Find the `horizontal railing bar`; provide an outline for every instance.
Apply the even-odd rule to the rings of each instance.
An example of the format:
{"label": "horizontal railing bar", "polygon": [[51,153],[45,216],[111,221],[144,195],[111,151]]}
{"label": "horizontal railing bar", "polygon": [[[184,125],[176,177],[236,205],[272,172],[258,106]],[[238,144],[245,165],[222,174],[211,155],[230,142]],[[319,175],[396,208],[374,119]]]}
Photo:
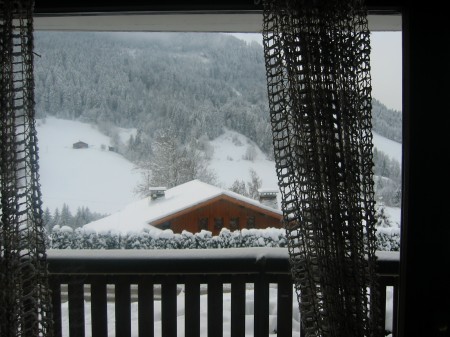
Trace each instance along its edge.
{"label": "horizontal railing bar", "polygon": [[267,273],[285,273],[289,271],[288,249],[276,248],[246,248],[244,249],[201,249],[179,250],[48,250],[49,273],[56,274],[168,274],[214,274],[259,273],[263,271]]}
{"label": "horizontal railing bar", "polygon": [[379,275],[384,277],[388,276],[397,277],[399,276],[400,257],[400,253],[397,251],[377,251],[376,253],[378,266],[377,271]]}
{"label": "horizontal railing bar", "polygon": [[[111,285],[121,279],[126,280],[127,283],[132,284],[138,284],[145,275],[141,275],[111,274],[107,275],[89,274],[84,275],[82,274],[50,274],[51,280],[60,284],[68,284],[76,282],[80,282],[87,285],[92,283],[100,277],[103,279],[103,283]],[[230,283],[231,285],[233,275],[240,275],[248,283],[254,283],[258,275],[256,274],[231,274],[209,273],[207,274],[198,274],[194,275],[186,274],[181,275],[171,274],[151,275],[154,284],[157,286],[165,283],[166,276],[171,275],[176,279],[177,284],[183,285],[190,281],[194,277],[198,277],[201,284],[207,284],[207,280],[209,276],[214,275],[220,276],[221,281],[225,284]],[[268,280],[275,283],[279,275],[290,275],[286,273],[282,273],[278,274],[267,274]]]}
{"label": "horizontal railing bar", "polygon": [[[49,271],[53,276],[60,275],[112,275],[117,276],[121,274],[128,275],[161,275],[173,274],[180,275],[205,274],[243,274],[247,275],[263,273],[268,274],[290,274],[289,256],[287,248],[263,248],[196,249],[152,250],[48,250],[47,255]],[[377,266],[378,275],[397,277],[399,270],[399,252],[377,252],[378,261]]]}

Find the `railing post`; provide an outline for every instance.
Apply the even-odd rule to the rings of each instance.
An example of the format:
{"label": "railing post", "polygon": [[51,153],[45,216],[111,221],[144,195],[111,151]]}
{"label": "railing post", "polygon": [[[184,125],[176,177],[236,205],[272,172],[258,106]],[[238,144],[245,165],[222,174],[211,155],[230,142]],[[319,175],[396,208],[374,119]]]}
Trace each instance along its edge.
{"label": "railing post", "polygon": [[399,294],[398,290],[399,284],[399,278],[395,277],[392,283],[393,283],[393,301],[392,316],[393,314],[392,321],[392,337],[396,337],[397,335],[398,321],[398,312]]}
{"label": "railing post", "polygon": [[161,315],[162,337],[177,337],[177,287],[176,280],[174,276],[167,276],[162,280],[164,280],[161,285]]}
{"label": "railing post", "polygon": [[99,337],[108,337],[107,316],[107,287],[105,278],[96,277],[91,284],[91,312],[92,332],[92,336]]}
{"label": "railing post", "polygon": [[387,285],[385,281],[385,279],[381,278],[379,279],[380,297],[380,302],[381,306],[380,310],[380,314],[382,321],[382,325],[383,331],[386,331],[386,309],[387,289]]}
{"label": "railing post", "polygon": [[197,276],[188,276],[185,285],[185,337],[200,337],[200,278]]}
{"label": "railing post", "polygon": [[85,322],[84,299],[84,286],[83,282],[79,280],[76,280],[68,284],[68,297],[69,319],[69,337],[85,337]]}
{"label": "railing post", "polygon": [[267,280],[267,276],[262,271],[261,274],[257,276],[255,283],[254,289],[254,335],[260,337],[265,337],[269,335],[269,284]]}
{"label": "railing post", "polygon": [[[298,296],[297,291],[296,292],[297,304],[299,308],[300,314],[300,335],[301,337],[305,337],[306,335],[305,327],[305,323],[304,323],[300,308],[301,308],[301,303],[304,299],[304,294],[300,293]],[[299,304],[299,300],[300,298],[300,302]]]}
{"label": "railing post", "polygon": [[208,279],[208,296],[207,300],[208,306],[208,312],[207,316],[208,326],[208,337],[223,337],[223,286],[220,279],[220,275],[211,275]]}
{"label": "railing post", "polygon": [[119,280],[121,281],[115,283],[115,318],[116,336],[125,337],[131,337],[131,317],[130,284],[124,280]]}
{"label": "railing post", "polygon": [[292,325],[293,313],[292,309],[293,301],[293,284],[292,279],[290,274],[280,275],[278,278],[277,310],[277,337],[292,337]]}
{"label": "railing post", "polygon": [[61,310],[61,284],[57,277],[52,277],[49,284],[51,289],[52,303],[53,324],[54,332],[54,337],[62,337]]}
{"label": "railing post", "polygon": [[154,337],[154,296],[153,283],[150,277],[142,277],[138,284],[138,329],[140,337]]}
{"label": "railing post", "polygon": [[236,275],[232,277],[231,290],[231,337],[245,337],[245,318],[246,296],[246,288],[245,277],[242,275]]}

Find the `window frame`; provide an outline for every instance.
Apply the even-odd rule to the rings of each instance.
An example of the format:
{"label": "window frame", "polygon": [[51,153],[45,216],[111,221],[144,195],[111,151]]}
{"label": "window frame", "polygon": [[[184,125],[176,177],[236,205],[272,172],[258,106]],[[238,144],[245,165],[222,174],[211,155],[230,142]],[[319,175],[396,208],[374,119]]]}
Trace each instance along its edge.
{"label": "window frame", "polygon": [[[440,301],[438,308],[443,308],[443,303],[449,303],[448,298],[430,298],[424,296],[410,300],[408,296],[428,287],[418,282],[423,281],[415,265],[433,257],[434,248],[432,242],[444,243],[444,235],[438,235],[434,241],[427,233],[417,234],[419,222],[426,217],[426,211],[414,206],[419,204],[425,209],[434,204],[424,196],[418,196],[412,183],[413,179],[432,172],[427,163],[414,150],[421,152],[425,145],[419,144],[419,138],[425,141],[428,146],[433,144],[423,136],[411,138],[419,134],[420,126],[415,113],[419,107],[423,107],[423,96],[431,98],[435,95],[428,83],[435,81],[448,89],[448,82],[444,84],[442,74],[423,74],[419,67],[434,62],[427,49],[418,46],[419,42],[427,40],[422,37],[435,35],[433,41],[437,42],[439,37],[444,38],[444,33],[448,30],[444,11],[439,12],[437,5],[427,7],[422,4],[407,4],[399,0],[388,2],[379,0],[367,1],[369,14],[382,15],[385,19],[394,14],[402,14],[402,23],[395,29],[383,27],[382,22],[380,27],[369,27],[372,31],[383,30],[402,30],[403,40],[403,144],[402,173],[403,177],[402,192],[402,242],[400,270],[400,279],[399,330],[397,336],[403,336],[429,328],[434,326],[433,310],[414,313],[412,307],[428,308]],[[35,8],[37,29],[41,29],[41,20],[47,18],[67,20],[77,15],[80,20],[83,15],[91,19],[96,16],[109,14],[113,17],[119,14],[134,15],[140,14],[151,15],[183,14],[188,15],[200,14],[205,15],[221,14],[238,16],[244,18],[243,14],[260,14],[261,5],[255,5],[253,1],[231,1],[221,3],[201,1],[194,1],[187,4],[175,1],[165,2],[159,1],[144,5],[139,1],[133,1],[123,5],[109,5],[102,1],[88,2],[84,0],[76,2],[65,2],[54,7],[49,0],[37,2]],[[429,252],[424,252],[420,258],[414,249],[427,240]],[[222,31],[250,31],[237,26],[216,28]],[[443,270],[435,270],[431,273],[440,280],[446,280],[449,276],[443,277]],[[444,99],[439,99],[433,106],[445,109]],[[449,262],[449,257],[439,256],[440,263]],[[407,323],[419,320],[423,323],[418,327]],[[444,153],[445,149],[442,141],[437,149]],[[431,191],[438,191],[438,187],[429,187],[428,196]],[[436,132],[428,131],[427,135],[436,136]],[[47,30],[61,28],[54,25]],[[432,285],[432,277],[429,277],[428,285]],[[439,229],[441,234],[446,233],[443,229]],[[444,141],[444,134],[438,138]],[[447,56],[448,52],[439,51]],[[436,127],[443,131],[443,126]],[[255,13],[247,12],[255,9]]]}

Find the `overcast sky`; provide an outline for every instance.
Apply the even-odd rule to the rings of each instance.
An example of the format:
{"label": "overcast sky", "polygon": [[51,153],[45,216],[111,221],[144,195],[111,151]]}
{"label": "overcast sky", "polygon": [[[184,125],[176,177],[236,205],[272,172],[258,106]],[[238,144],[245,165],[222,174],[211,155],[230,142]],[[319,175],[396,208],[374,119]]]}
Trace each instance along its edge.
{"label": "overcast sky", "polygon": [[371,38],[371,47],[372,49],[371,56],[372,96],[378,99],[389,108],[401,111],[402,107],[402,45],[401,32],[373,32]]}
{"label": "overcast sky", "polygon": [[[402,87],[401,36],[401,32],[373,32],[371,36],[371,66],[372,88],[372,96],[380,101],[389,108],[400,111],[402,110]],[[255,34],[244,33],[240,34],[232,34],[247,41],[256,41],[262,44],[262,38],[261,34]]]}

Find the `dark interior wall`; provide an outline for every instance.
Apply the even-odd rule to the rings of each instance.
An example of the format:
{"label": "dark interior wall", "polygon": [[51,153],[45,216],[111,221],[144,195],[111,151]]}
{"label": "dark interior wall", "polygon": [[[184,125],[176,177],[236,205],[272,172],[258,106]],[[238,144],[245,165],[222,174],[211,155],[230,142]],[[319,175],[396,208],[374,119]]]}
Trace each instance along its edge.
{"label": "dark interior wall", "polygon": [[450,318],[450,228],[448,212],[448,183],[450,168],[446,161],[449,152],[449,111],[450,73],[448,65],[450,58],[450,49],[448,45],[450,34],[448,14],[439,8],[410,3],[403,13],[403,46],[404,133],[404,190],[401,253],[399,329],[399,336],[449,336]]}

